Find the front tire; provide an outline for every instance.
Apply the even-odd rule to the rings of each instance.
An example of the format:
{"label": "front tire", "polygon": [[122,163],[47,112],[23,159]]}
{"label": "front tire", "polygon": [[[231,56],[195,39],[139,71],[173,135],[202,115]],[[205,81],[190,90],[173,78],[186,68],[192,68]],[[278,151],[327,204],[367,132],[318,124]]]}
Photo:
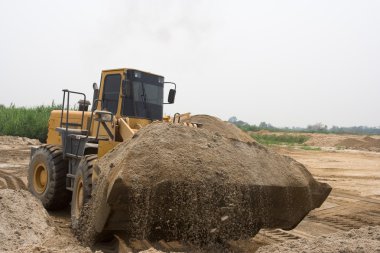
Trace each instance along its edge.
{"label": "front tire", "polygon": [[97,155],[87,155],[82,158],[78,166],[75,178],[73,190],[72,194],[71,209],[71,214],[72,226],[75,230],[78,226],[79,218],[84,205],[90,200],[92,191],[92,181],[93,167],[97,159]]}
{"label": "front tire", "polygon": [[28,188],[30,192],[38,198],[39,198],[43,205],[48,210],[57,210],[62,209],[68,205],[70,201],[70,193],[66,188],[66,176],[68,172],[67,163],[63,158],[61,148],[53,145],[43,145],[36,150],[30,162],[28,172]]}

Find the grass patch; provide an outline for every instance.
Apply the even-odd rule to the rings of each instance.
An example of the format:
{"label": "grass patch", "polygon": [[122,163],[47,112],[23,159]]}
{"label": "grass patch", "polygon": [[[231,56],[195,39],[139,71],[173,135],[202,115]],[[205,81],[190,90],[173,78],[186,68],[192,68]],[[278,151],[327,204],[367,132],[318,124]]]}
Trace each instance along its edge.
{"label": "grass patch", "polygon": [[300,149],[312,151],[319,151],[322,149],[319,147],[305,146],[301,146]]}
{"label": "grass patch", "polygon": [[58,107],[54,105],[50,106],[38,106],[29,108],[23,107],[16,107],[12,105],[8,107],[4,106],[0,106],[0,135],[7,135],[25,137],[36,139],[38,139],[42,142],[46,142],[48,129],[48,121],[50,116],[50,112]]}
{"label": "grass patch", "polygon": [[300,145],[307,141],[309,137],[305,135],[298,135],[284,134],[280,135],[272,134],[260,134],[254,133],[250,135],[258,142],[265,145]]}

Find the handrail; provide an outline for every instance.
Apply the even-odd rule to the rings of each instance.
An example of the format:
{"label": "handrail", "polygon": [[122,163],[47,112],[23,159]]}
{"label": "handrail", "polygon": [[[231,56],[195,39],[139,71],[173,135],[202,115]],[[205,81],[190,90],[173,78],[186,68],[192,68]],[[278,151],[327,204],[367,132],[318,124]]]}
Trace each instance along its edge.
{"label": "handrail", "polygon": [[[97,110],[98,105],[99,101],[101,105],[102,101],[103,100],[97,99],[96,98],[93,102],[93,106],[94,104],[93,108],[92,106],[90,121],[87,127],[87,138],[88,136],[92,126],[94,112]],[[97,136],[96,139],[98,138]]]}
{"label": "handrail", "polygon": [[[67,94],[66,113],[66,119],[65,126],[67,132],[68,130],[69,122],[69,118],[70,100],[70,94],[75,94],[82,95],[85,102],[86,100],[86,96],[84,93],[73,91],[66,89],[61,90],[64,92],[62,106],[61,112],[60,125],[61,129],[63,125],[63,116],[66,99],[66,94]],[[84,118],[84,106],[82,109],[81,125],[80,123],[81,130],[83,130]]]}

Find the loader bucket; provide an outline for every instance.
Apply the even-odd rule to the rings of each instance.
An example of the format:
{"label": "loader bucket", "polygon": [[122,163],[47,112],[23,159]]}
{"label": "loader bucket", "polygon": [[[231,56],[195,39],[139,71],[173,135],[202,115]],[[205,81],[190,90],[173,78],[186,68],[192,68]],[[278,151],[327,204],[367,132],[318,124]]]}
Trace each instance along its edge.
{"label": "loader bucket", "polygon": [[144,194],[134,192],[133,188],[119,177],[114,183],[106,202],[110,206],[111,212],[104,229],[109,230],[121,230],[126,231],[128,235],[134,238],[147,238],[152,240],[164,238],[168,240],[181,239],[189,239],[199,241],[208,241],[212,238],[231,239],[236,239],[254,236],[262,228],[272,228],[293,229],[313,209],[319,207],[329,194],[332,189],[326,184],[316,184],[303,187],[287,187],[263,185],[207,185],[213,189],[208,194],[204,194],[204,184],[196,185],[185,182],[162,181]]}
{"label": "loader bucket", "polygon": [[330,193],[331,187],[327,184],[317,182],[303,165],[290,158],[277,154],[254,142],[249,142],[228,138],[205,129],[191,128],[185,126],[155,123],[141,129],[136,136],[128,142],[121,144],[99,161],[99,168],[101,172],[93,198],[92,215],[87,215],[95,220],[88,222],[98,224],[96,228],[97,232],[108,231],[121,231],[131,238],[155,240],[187,240],[203,244],[212,241],[246,238],[253,236],[262,228],[273,228],[292,229],[313,209],[319,207]]}

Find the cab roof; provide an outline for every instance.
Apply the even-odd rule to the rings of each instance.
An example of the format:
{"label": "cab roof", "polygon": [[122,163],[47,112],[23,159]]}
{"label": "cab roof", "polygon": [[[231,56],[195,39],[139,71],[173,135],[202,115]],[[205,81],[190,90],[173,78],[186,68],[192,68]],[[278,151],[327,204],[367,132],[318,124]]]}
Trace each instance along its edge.
{"label": "cab roof", "polygon": [[102,70],[102,74],[104,71],[105,73],[109,72],[120,71],[124,72],[128,70],[132,70],[141,72],[157,76],[161,76],[162,78],[162,75],[155,74],[150,72],[145,71],[132,68],[119,68],[115,69],[112,69]]}

